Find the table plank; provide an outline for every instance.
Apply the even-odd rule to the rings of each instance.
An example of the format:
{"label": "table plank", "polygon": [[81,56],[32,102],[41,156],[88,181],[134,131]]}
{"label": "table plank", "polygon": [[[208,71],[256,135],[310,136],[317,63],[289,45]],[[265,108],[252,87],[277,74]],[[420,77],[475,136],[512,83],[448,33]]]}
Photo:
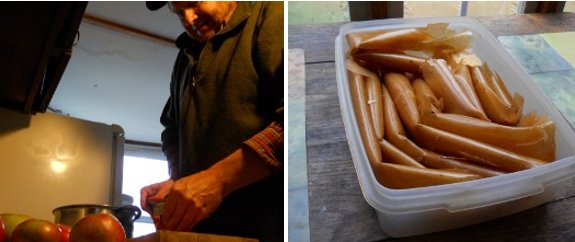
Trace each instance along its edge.
{"label": "table plank", "polygon": [[534,34],[560,32],[575,31],[575,13],[552,13],[550,14],[532,14],[516,15],[494,16],[489,16],[471,17],[489,30],[494,36],[505,35],[515,35]]}
{"label": "table plank", "polygon": [[335,59],[334,53],[335,49],[335,38],[339,33],[339,29],[343,23],[330,23],[332,24],[310,25],[288,25],[288,48],[304,48],[306,55],[306,63],[324,62],[329,61],[333,62]]}
{"label": "table plank", "polygon": [[287,240],[306,242],[310,241],[309,222],[308,188],[307,169],[307,152],[305,128],[305,56],[303,49],[288,49],[288,94],[288,102],[289,106],[288,113],[288,125],[289,129],[288,136],[289,155],[288,166],[289,175],[288,180],[288,211],[290,211],[288,219],[289,236]]}
{"label": "table plank", "polygon": [[575,13],[571,13],[561,13],[539,14],[533,14],[528,16],[540,25],[542,30],[543,30],[547,33],[549,33],[575,31]]}
{"label": "table plank", "polygon": [[496,16],[476,17],[472,18],[483,26],[491,33],[496,36],[503,35],[533,34],[541,33],[542,31],[546,31],[534,20],[524,15],[515,15],[511,16]]}

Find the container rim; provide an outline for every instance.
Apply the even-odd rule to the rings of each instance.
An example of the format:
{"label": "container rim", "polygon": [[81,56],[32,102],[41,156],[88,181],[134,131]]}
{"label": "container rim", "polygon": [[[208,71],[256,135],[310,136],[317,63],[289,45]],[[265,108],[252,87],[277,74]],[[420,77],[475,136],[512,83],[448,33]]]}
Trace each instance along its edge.
{"label": "container rim", "polygon": [[70,205],[66,205],[58,207],[54,209],[53,209],[52,213],[54,213],[61,210],[79,208],[84,208],[88,207],[93,208],[112,209],[115,208],[111,206],[104,204],[74,204]]}

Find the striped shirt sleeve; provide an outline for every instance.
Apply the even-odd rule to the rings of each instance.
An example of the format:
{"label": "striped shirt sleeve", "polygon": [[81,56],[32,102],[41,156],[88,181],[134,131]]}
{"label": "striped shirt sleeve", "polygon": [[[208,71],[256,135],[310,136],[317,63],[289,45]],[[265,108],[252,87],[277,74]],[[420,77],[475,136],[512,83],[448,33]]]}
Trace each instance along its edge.
{"label": "striped shirt sleeve", "polygon": [[272,122],[269,126],[255,135],[251,138],[244,142],[244,145],[252,149],[267,162],[275,168],[279,169],[283,168],[283,125],[277,122]]}

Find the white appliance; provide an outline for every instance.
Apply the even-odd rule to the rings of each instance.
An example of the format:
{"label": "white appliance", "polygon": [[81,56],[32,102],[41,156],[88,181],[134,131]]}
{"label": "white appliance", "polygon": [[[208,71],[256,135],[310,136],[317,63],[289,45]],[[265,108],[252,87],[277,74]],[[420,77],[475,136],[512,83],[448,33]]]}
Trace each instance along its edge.
{"label": "white appliance", "polygon": [[51,113],[39,113],[35,115],[26,115],[8,109],[0,108],[0,213],[22,213],[36,218],[54,221],[52,210],[61,206],[73,204],[103,204],[116,206],[121,204],[122,167],[123,159],[124,132],[120,126],[92,122]]}

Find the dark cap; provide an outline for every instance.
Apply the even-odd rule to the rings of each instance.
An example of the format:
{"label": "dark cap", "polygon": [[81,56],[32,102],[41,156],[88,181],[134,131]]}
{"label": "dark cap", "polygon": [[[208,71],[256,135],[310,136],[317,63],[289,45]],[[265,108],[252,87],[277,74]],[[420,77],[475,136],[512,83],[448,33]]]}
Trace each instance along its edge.
{"label": "dark cap", "polygon": [[161,8],[168,3],[166,2],[168,1],[146,1],[146,6],[149,10],[153,11],[157,10]]}

